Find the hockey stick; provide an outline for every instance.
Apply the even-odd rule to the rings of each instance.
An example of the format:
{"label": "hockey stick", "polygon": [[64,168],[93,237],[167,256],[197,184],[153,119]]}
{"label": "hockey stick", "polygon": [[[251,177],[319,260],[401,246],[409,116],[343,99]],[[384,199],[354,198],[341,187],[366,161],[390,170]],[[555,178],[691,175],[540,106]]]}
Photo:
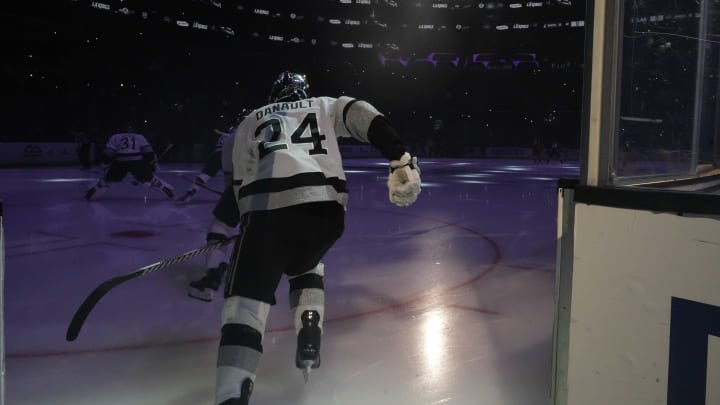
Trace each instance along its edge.
{"label": "hockey stick", "polygon": [[158,163],[161,158],[174,146],[173,144],[169,144],[150,164],[152,166],[153,166]]}
{"label": "hockey stick", "polygon": [[189,182],[199,187],[216,194],[220,195],[224,194],[223,193],[208,186],[207,185],[196,182],[195,180],[185,176],[186,175],[179,174],[181,175],[177,175],[184,180]]}
{"label": "hockey stick", "polygon": [[112,278],[102,283],[91,292],[82,303],[74,315],[68,327],[66,338],[67,341],[73,341],[78,337],[80,330],[89,314],[104,295],[114,288],[125,282],[174,265],[181,262],[206,253],[223,246],[237,239],[241,235],[234,235],[223,241],[210,244],[204,246],[184,253],[180,255],[145,266],[126,274]]}

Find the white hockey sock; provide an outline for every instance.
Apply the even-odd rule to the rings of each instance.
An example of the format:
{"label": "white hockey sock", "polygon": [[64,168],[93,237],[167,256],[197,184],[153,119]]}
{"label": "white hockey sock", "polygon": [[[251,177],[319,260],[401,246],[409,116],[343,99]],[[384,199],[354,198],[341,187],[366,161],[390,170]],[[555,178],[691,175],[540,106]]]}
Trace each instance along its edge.
{"label": "white hockey sock", "polygon": [[246,378],[255,379],[255,373],[259,364],[262,353],[262,341],[270,306],[266,303],[243,297],[234,296],[226,298],[222,313],[222,336],[218,352],[216,388],[216,403],[221,403],[230,398],[239,398],[241,394],[242,383]]}
{"label": "white hockey sock", "polygon": [[321,284],[324,273],[324,263],[319,263],[316,267],[300,275],[288,277],[291,286],[290,293],[290,304],[293,314],[293,319],[296,332],[298,334],[302,326],[301,314],[308,310],[312,310],[317,311],[320,317],[319,326],[322,330],[323,326],[325,297],[323,288],[318,288],[318,280]]}

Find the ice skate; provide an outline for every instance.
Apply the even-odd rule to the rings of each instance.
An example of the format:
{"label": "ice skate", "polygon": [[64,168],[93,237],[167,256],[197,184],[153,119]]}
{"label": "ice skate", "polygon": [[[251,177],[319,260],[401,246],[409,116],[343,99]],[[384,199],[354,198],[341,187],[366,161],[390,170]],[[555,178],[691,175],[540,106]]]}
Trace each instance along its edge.
{"label": "ice skate", "polygon": [[159,190],[165,194],[167,198],[172,200],[174,196],[173,190],[171,188],[164,186],[162,186]]}
{"label": "ice skate", "polygon": [[222,263],[216,268],[208,269],[204,277],[199,280],[191,282],[188,295],[192,297],[203,301],[210,302],[214,299],[214,292],[216,292],[222,283],[223,276],[227,267],[227,263]]}
{"label": "ice skate", "polygon": [[320,357],[321,331],[319,325],[320,319],[319,312],[312,310],[307,310],[302,313],[301,320],[303,326],[300,330],[297,337],[296,367],[302,370],[305,383],[308,380],[311,370],[319,367],[321,362]]}
{"label": "ice skate", "polygon": [[87,201],[91,201],[98,195],[100,190],[108,187],[107,183],[103,181],[100,181],[94,186],[87,190],[84,197]]}
{"label": "ice skate", "polygon": [[184,195],[180,197],[177,201],[179,204],[184,204],[189,203],[194,196],[197,192],[197,190],[195,189],[189,189]]}
{"label": "ice skate", "polygon": [[169,199],[173,199],[174,194],[172,186],[156,177],[151,180],[150,185],[153,188],[161,192]]}

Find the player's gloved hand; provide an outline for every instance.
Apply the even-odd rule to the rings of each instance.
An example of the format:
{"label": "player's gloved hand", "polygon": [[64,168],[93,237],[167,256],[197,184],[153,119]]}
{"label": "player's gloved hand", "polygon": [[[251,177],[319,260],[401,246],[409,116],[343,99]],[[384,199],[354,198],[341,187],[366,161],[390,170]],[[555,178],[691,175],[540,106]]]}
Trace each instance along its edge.
{"label": "player's gloved hand", "polygon": [[395,204],[399,206],[408,206],[415,202],[421,190],[420,169],[418,165],[416,157],[412,157],[406,152],[397,160],[390,161],[390,173],[388,179],[389,199]]}

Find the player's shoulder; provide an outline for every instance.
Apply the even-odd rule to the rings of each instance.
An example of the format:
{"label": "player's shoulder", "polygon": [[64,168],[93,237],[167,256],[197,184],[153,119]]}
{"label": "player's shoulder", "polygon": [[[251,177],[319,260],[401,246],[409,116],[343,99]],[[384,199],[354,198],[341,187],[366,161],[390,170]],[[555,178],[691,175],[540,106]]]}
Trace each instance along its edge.
{"label": "player's shoulder", "polygon": [[331,106],[335,104],[338,100],[338,98],[329,96],[319,96],[317,97],[313,97],[309,99],[313,101],[316,105],[324,105]]}
{"label": "player's shoulder", "polygon": [[113,139],[119,139],[119,138],[132,136],[134,137],[145,138],[143,134],[132,132],[120,132],[118,133],[112,134],[110,138]]}
{"label": "player's shoulder", "polygon": [[125,136],[127,135],[124,133],[115,133],[109,136],[111,137],[108,138],[108,142],[120,142],[124,135]]}

